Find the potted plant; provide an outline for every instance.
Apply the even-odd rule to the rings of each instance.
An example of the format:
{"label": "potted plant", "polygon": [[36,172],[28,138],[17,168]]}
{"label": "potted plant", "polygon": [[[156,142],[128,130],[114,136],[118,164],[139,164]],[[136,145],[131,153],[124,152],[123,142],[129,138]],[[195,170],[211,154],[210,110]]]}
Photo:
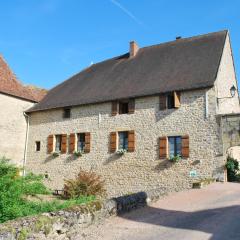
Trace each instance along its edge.
{"label": "potted plant", "polygon": [[116,154],[120,155],[124,155],[127,151],[126,149],[120,149],[116,151]]}
{"label": "potted plant", "polygon": [[81,157],[83,155],[84,151],[82,150],[78,151],[74,151],[74,153],[73,154],[77,157]]}
{"label": "potted plant", "polygon": [[56,151],[52,153],[52,156],[55,158],[59,156],[60,154],[60,152],[58,151]]}
{"label": "potted plant", "polygon": [[176,156],[172,156],[174,155],[170,156],[169,160],[172,162],[176,163],[180,161],[182,159],[180,155],[178,153]]}

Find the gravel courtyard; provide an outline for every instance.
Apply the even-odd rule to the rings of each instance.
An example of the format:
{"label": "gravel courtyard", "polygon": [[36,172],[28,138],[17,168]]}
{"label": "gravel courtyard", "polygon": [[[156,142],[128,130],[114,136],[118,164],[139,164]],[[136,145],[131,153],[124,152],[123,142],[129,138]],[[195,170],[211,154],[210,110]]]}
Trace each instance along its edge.
{"label": "gravel courtyard", "polygon": [[209,239],[214,240],[240,240],[240,184],[236,183],[215,183],[205,188],[198,190],[194,189],[170,195],[154,203],[147,207],[116,217],[112,217],[106,220],[100,225],[93,225],[76,235],[74,239],[99,240],[128,240],[126,239],[136,240],[205,240]]}

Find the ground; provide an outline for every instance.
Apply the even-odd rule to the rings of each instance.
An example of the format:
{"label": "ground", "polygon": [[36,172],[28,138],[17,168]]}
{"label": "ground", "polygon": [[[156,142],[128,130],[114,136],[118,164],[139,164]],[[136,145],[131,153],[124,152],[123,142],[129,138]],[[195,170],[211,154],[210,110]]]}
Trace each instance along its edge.
{"label": "ground", "polygon": [[240,240],[240,183],[215,183],[202,189],[194,189],[169,195],[154,203],[147,207],[136,210],[118,217],[113,217],[106,220],[100,225],[93,225],[86,229],[73,239],[100,240],[144,240],[194,240]]}

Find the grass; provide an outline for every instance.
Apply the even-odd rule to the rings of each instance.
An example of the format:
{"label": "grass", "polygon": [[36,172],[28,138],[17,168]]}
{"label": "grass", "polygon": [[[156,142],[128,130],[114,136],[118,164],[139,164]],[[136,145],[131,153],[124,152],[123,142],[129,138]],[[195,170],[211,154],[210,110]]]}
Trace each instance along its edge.
{"label": "grass", "polygon": [[42,176],[32,175],[34,174],[29,174],[23,178],[19,174],[19,169],[15,166],[11,164],[5,159],[1,159],[0,164],[0,223],[20,217],[39,214],[41,213],[48,212],[56,211],[68,208],[73,206],[91,202],[91,201],[95,200],[95,196],[81,196],[75,199],[61,200],[42,201],[38,202],[34,201],[30,201],[26,199],[26,196],[35,196],[38,194],[50,195],[50,191],[46,188],[42,182]]}

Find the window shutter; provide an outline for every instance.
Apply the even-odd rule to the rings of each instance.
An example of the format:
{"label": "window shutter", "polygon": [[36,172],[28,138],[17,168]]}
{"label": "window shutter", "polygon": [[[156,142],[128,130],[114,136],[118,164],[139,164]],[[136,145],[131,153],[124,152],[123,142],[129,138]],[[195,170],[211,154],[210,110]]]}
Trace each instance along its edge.
{"label": "window shutter", "polygon": [[53,151],[53,135],[49,135],[48,137],[48,141],[47,150],[48,154],[52,153]]}
{"label": "window shutter", "polygon": [[166,95],[160,95],[159,98],[159,110],[165,110],[167,107],[167,100]]}
{"label": "window shutter", "polygon": [[132,129],[132,131],[128,131],[128,152],[134,152],[135,150],[135,133]]}
{"label": "window shutter", "polygon": [[182,157],[184,158],[188,158],[189,156],[189,136],[187,135],[183,136],[182,137]]}
{"label": "window shutter", "polygon": [[118,102],[117,101],[113,101],[112,104],[112,116],[113,116],[117,115],[118,107]]}
{"label": "window shutter", "polygon": [[164,137],[160,137],[159,140],[159,153],[160,159],[166,159],[168,155],[167,142],[167,138],[165,135]]}
{"label": "window shutter", "polygon": [[72,133],[70,134],[69,145],[69,153],[73,153],[75,150],[75,141],[76,137],[74,133]]}
{"label": "window shutter", "polygon": [[116,143],[117,133],[115,132],[111,132],[110,135],[110,153],[114,153],[116,150]]}
{"label": "window shutter", "polygon": [[90,151],[90,146],[91,138],[91,134],[88,132],[86,132],[85,135],[85,146],[84,151],[85,153],[89,153]]}
{"label": "window shutter", "polygon": [[175,108],[179,108],[181,104],[180,103],[180,92],[174,92],[174,106]]}
{"label": "window shutter", "polygon": [[64,153],[62,154],[66,153],[67,149],[67,134],[62,134],[61,137],[62,137],[61,146],[61,153]]}
{"label": "window shutter", "polygon": [[128,108],[128,112],[129,114],[133,114],[135,111],[135,99],[130,99],[128,105],[129,103]]}

